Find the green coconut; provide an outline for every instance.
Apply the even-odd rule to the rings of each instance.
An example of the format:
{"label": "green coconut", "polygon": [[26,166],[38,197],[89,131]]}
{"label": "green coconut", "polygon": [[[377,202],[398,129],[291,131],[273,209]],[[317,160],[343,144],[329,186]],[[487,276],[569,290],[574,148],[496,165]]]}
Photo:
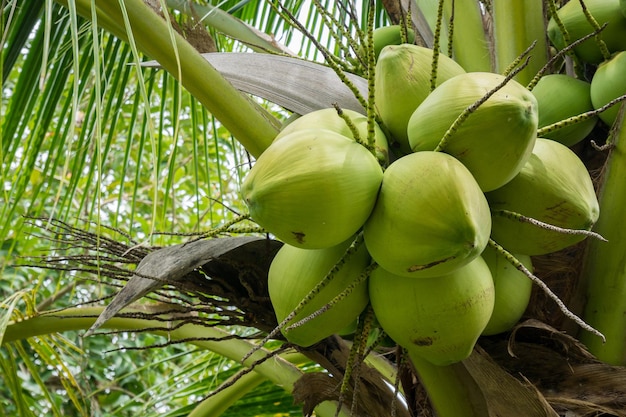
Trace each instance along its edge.
{"label": "green coconut", "polygon": [[[626,17],[621,13],[620,0],[585,0],[584,3],[588,11],[600,27],[606,23],[606,27],[600,34],[600,38],[611,53],[626,49]],[[557,14],[569,36],[570,44],[593,32],[593,27],[586,17],[579,1],[570,1],[558,10]],[[599,64],[604,58],[593,36],[574,48],[575,54],[583,61],[594,64]],[[564,37],[555,20],[551,17],[547,29],[549,38],[557,49],[562,50],[566,45]]]}
{"label": "green coconut", "polygon": [[413,279],[393,274],[380,267],[373,271],[369,280],[369,298],[376,317],[384,331],[399,345],[434,364],[443,366],[463,360],[469,356],[475,344],[488,322],[494,308],[494,287],[489,268],[481,257],[477,257],[472,262],[448,275],[424,279]]}
{"label": "green coconut", "polygon": [[282,241],[301,248],[316,249],[334,246],[346,240],[360,228],[369,216],[375,203],[382,178],[382,169],[373,154],[353,140],[332,131],[321,129],[307,129],[294,132],[271,144],[258,159],[244,180],[241,189],[242,196],[248,207],[251,218]]}
{"label": "green coconut", "polygon": [[[597,109],[607,104],[612,100],[622,95],[626,94],[626,52],[619,52],[613,56],[610,60],[599,65],[592,79],[590,93],[593,107]],[[612,126],[616,119],[621,105],[619,103],[599,114],[600,119],[610,126]]]}
{"label": "green coconut", "polygon": [[391,25],[377,28],[373,32],[373,39],[375,58],[378,59],[380,53],[385,46],[392,45],[400,45],[404,43],[412,44],[415,40],[415,33],[411,28],[407,28],[407,42],[403,42],[402,35],[402,29],[401,25]]}
{"label": "green coconut", "polygon": [[[542,77],[532,90],[538,104],[538,127],[541,128],[584,113],[594,109],[591,99],[590,92],[591,87],[590,83],[562,74],[550,74]],[[593,130],[598,118],[596,116],[542,135],[546,138],[555,140],[567,146],[571,146],[581,141]]]}
{"label": "green coconut", "polygon": [[[481,255],[489,268],[493,279],[495,291],[495,302],[493,311],[488,323],[482,333],[484,335],[493,335],[505,332],[513,328],[523,315],[529,303],[532,290],[532,281],[512,264],[500,253],[489,245]],[[513,254],[529,271],[533,271],[532,262],[530,256],[519,254]]]}
{"label": "green coconut", "polygon": [[534,256],[558,251],[583,240],[585,236],[580,234],[568,234],[553,230],[549,230],[517,219],[497,214],[502,210],[517,213],[530,218],[562,228],[582,230],[590,230],[599,217],[599,207],[592,181],[585,166],[573,151],[556,141],[540,138],[536,143],[532,156],[517,176],[502,188],[485,194],[494,213],[492,220],[492,238],[509,251]]}
{"label": "green coconut", "polygon": [[[337,110],[333,108],[315,110],[292,121],[281,130],[275,139],[275,141],[285,136],[298,130],[309,129],[325,129],[333,131],[354,140],[354,134],[343,118],[337,114]],[[385,135],[379,126],[375,122],[374,127],[374,143],[377,158],[386,165],[389,161],[389,156],[387,140]],[[355,126],[362,141],[368,142],[368,128],[367,117],[355,111],[346,109],[341,111],[348,117]]]}
{"label": "green coconut", "polygon": [[[377,111],[384,125],[391,135],[391,139],[395,140],[401,151],[405,153],[410,153],[407,134],[407,125],[412,113],[417,107],[430,93],[430,84],[433,53],[431,49],[409,44],[385,46],[381,52],[375,68],[375,100]],[[437,85],[454,76],[465,72],[463,68],[454,61],[443,54],[439,54],[436,84]]]}
{"label": "green coconut", "polygon": [[[483,191],[489,191],[500,187],[512,179],[519,171],[529,158],[535,141],[538,120],[536,99],[531,92],[514,80],[510,80],[472,113],[467,118],[449,137],[443,151],[457,158],[470,170]],[[502,75],[482,72],[474,72],[459,75],[450,79],[439,86],[419,105],[410,118],[407,130],[410,146],[414,152],[435,149],[458,117],[467,108],[505,80]]]}
{"label": "green coconut", "polygon": [[[333,334],[341,332],[350,327],[369,302],[367,280],[356,286],[352,292],[325,312],[313,319],[288,331],[285,329],[291,324],[295,324],[325,306],[355,281],[371,261],[366,248],[362,246],[348,258],[326,286],[316,294],[282,331],[287,340],[300,346],[307,347]],[[330,248],[313,250],[303,249],[285,244],[277,253],[271,264],[268,275],[268,288],[271,302],[278,322],[282,322],[329,272],[342,257],[352,241],[352,239]]]}
{"label": "green coconut", "polygon": [[458,160],[444,153],[424,151],[407,155],[393,162],[385,171],[379,196],[373,211],[363,228],[366,245],[373,259],[384,268],[397,275],[409,277],[430,277],[446,274],[469,263],[483,251],[489,239],[491,223],[488,203],[472,175]]}

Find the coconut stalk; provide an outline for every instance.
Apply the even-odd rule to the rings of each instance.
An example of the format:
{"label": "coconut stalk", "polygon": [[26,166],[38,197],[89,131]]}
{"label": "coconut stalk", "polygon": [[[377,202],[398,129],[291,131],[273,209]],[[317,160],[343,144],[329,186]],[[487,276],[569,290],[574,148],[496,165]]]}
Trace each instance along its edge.
{"label": "coconut stalk", "polygon": [[[452,48],[453,58],[468,72],[490,72],[492,68],[490,45],[483,21],[483,17],[480,8],[479,3],[475,0],[445,0],[444,7],[445,13],[448,21],[452,19],[452,23],[449,27],[452,31]],[[444,52],[448,48],[442,48]]]}
{"label": "coconut stalk", "polygon": [[[439,49],[441,53],[452,56],[456,62],[468,72],[490,72],[492,68],[490,45],[484,25],[479,3],[475,0],[441,0],[443,3]],[[431,32],[435,32],[437,24],[439,5],[440,0],[417,0],[417,7],[427,23]]]}
{"label": "coconut stalk", "polygon": [[546,35],[542,0],[493,0],[494,33],[495,57],[496,72],[504,74],[522,53],[535,42],[528,65],[517,74],[514,79],[526,86],[547,62],[548,56],[548,48]]}
{"label": "coconut stalk", "polygon": [[472,376],[461,362],[443,366],[437,366],[418,356],[409,352],[409,356],[419,378],[427,393],[432,406],[439,417],[484,417],[490,415],[487,402],[479,386]]}
{"label": "coconut stalk", "polygon": [[612,149],[606,163],[603,182],[599,191],[600,217],[594,229],[609,241],[589,240],[581,277],[581,282],[586,291],[587,302],[583,314],[583,319],[606,336],[606,343],[590,333],[582,331],[579,338],[597,358],[612,365],[626,365],[626,229],[620,226],[625,216],[626,198],[624,183],[626,176],[626,120],[623,116],[624,109],[622,105],[622,120],[617,122]]}

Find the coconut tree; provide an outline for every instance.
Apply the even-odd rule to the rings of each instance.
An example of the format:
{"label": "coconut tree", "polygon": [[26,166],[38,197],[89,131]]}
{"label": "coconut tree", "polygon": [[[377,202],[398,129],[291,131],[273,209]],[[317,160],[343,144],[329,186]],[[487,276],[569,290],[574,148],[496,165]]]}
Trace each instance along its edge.
{"label": "coconut tree", "polygon": [[[596,122],[597,114],[617,106],[624,92],[596,99],[591,107],[560,114],[577,82],[588,82],[623,49],[625,20],[619,0],[572,2],[536,1],[477,1],[275,2],[101,1],[65,0],[2,3],[2,183],[0,359],[5,383],[0,389],[4,409],[15,415],[295,415],[448,416],[525,415],[624,415],[624,332],[621,232],[622,117]],[[418,322],[419,312],[404,307],[444,304],[450,288],[441,286],[434,303],[405,301],[383,292],[398,287],[403,294],[427,292],[440,275],[467,282],[472,273],[481,276],[482,311],[465,323],[469,300],[440,327],[455,337],[477,327],[461,353],[446,357],[430,337],[404,338],[408,331],[391,325]],[[389,272],[406,250],[403,232],[415,230],[409,215],[394,235],[393,222],[362,225],[403,201],[415,201],[430,238],[419,252],[432,257]],[[473,142],[463,151],[454,135],[471,130],[503,132],[517,120],[499,105],[519,95],[516,107],[524,128],[507,130],[507,141],[523,130],[511,174],[492,187],[494,171],[509,160],[505,148]],[[482,74],[477,95],[467,94],[431,148],[417,139],[444,117],[430,117],[427,109],[450,112],[453,97],[473,80],[434,94],[448,65],[456,71]],[[395,33],[385,35],[385,44],[417,44],[426,56],[421,82],[396,70],[398,48],[382,48],[373,29],[393,25]],[[415,181],[425,189],[394,197],[390,175],[405,179],[416,172],[398,174],[407,160],[434,160]],[[404,117],[411,128],[406,137],[393,128],[411,89],[423,89],[433,103]],[[561,214],[545,218],[528,202],[541,200],[549,207],[567,207],[579,223],[560,222]],[[536,168],[553,165],[539,183],[563,191],[554,202],[534,185]],[[320,269],[310,286],[297,294],[292,275]],[[490,321],[497,311],[511,311],[514,303],[522,307],[502,328]],[[494,288],[496,263],[501,270],[519,274]],[[475,233],[471,244],[449,255],[467,229]],[[289,303],[278,306],[276,281],[282,279]],[[556,137],[568,128],[581,138],[562,145]],[[546,87],[549,76],[568,76],[566,87]],[[541,248],[522,246],[526,235],[538,234]],[[517,279],[502,302],[493,293]],[[302,156],[312,148],[316,165]],[[438,349],[434,357],[415,347]],[[336,224],[324,215],[339,211]],[[439,202],[418,197],[429,191]],[[332,118],[314,118],[322,108]],[[434,312],[426,322],[442,321]]]}

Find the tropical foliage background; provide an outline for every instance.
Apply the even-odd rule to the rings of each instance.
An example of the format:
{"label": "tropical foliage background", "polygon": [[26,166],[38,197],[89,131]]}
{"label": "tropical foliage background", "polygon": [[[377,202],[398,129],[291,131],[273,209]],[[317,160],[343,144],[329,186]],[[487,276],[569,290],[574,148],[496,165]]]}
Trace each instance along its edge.
{"label": "tropical foliage background", "polygon": [[[110,228],[126,232],[115,236],[142,245],[164,246],[184,241],[191,234],[206,231],[227,222],[244,209],[237,190],[252,158],[220,122],[167,71],[141,67],[137,64],[148,59],[135,45],[100,28],[91,17],[80,13],[92,2],[2,1],[2,39],[1,174],[0,216],[2,328],[10,321],[42,311],[87,303],[112,294],[111,282],[100,283],[98,274],[51,270],[14,264],[32,263],[32,258],[52,256],[73,243],[41,235],[52,219],[98,234],[111,234]],[[187,415],[214,389],[241,369],[241,365],[213,352],[187,344],[148,348],[168,342],[164,337],[126,332],[82,339],[79,332],[71,331],[4,344],[1,353],[0,407],[5,415]],[[169,30],[179,30],[200,51],[251,51],[251,45],[264,47],[275,40],[294,54],[320,60],[315,47],[267,1],[225,1],[215,2],[167,1],[172,18]],[[274,384],[257,378],[250,392],[223,415],[300,415],[301,407],[293,404],[290,394]],[[335,42],[326,31],[319,14],[310,2],[290,1],[282,3],[330,50]],[[270,103],[254,99],[279,122],[289,116],[288,112]],[[343,13],[334,1],[321,5],[339,15]],[[380,6],[377,11],[378,25],[387,21]],[[159,8],[165,3],[148,2],[152,7]],[[168,24],[153,30],[168,30]]]}
{"label": "tropical foliage background", "polygon": [[[272,1],[149,0],[104,1],[78,0],[3,0],[1,39],[2,98],[0,104],[0,184],[0,343],[0,407],[6,415],[35,416],[152,416],[282,416],[302,414],[302,405],[294,404],[291,385],[302,372],[319,369],[319,365],[305,356],[285,352],[278,363],[247,374],[240,360],[252,346],[246,338],[258,336],[255,330],[224,321],[218,330],[197,327],[192,335],[165,331],[152,322],[153,331],[104,331],[88,338],[80,337],[91,322],[36,322],[20,327],[18,322],[48,310],[74,317],[77,308],[107,303],[140,260],[127,255],[137,249],[176,245],[237,220],[246,209],[238,194],[241,182],[253,162],[291,112],[259,97],[242,95],[226,86],[194,52],[273,52],[324,62],[320,47],[343,59],[350,54],[349,39],[366,30],[368,20],[376,27],[390,23],[394,2]],[[163,291],[151,297],[153,306],[178,296],[182,305],[193,305],[189,294]],[[424,34],[432,34],[438,1],[422,1],[420,5],[431,22]],[[477,70],[491,70],[488,52],[471,50]],[[245,222],[233,225],[230,231],[249,232],[253,226]],[[155,58],[165,70],[139,64]],[[124,323],[142,328],[141,314]],[[319,415],[335,415],[333,407],[318,409]],[[238,339],[214,342],[228,334],[239,335]],[[115,243],[117,253],[103,249]],[[218,387],[230,387],[209,398]],[[281,349],[277,341],[266,349]],[[492,2],[483,1],[483,12]]]}

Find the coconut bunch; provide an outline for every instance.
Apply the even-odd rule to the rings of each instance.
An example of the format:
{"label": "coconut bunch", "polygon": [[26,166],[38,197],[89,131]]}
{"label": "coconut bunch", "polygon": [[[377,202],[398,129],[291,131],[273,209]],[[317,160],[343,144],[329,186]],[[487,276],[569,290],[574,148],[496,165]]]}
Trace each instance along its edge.
{"label": "coconut bunch", "polygon": [[[372,260],[361,239],[353,242],[372,212],[377,199],[383,175],[383,168],[388,162],[389,154],[385,135],[375,123],[370,125],[366,117],[353,111],[330,108],[316,111],[297,118],[286,125],[265,152],[259,157],[242,184],[242,195],[248,207],[252,219],[285,243],[271,264],[268,283],[270,298],[278,321],[285,323],[280,329],[287,340],[300,346],[309,346],[352,325],[368,303],[366,276],[360,277]],[[332,302],[332,307],[312,320],[305,319]]]}
{"label": "coconut bunch", "polygon": [[585,138],[598,120],[588,114],[573,123],[561,123],[593,110],[590,84],[565,75],[546,75],[530,90],[509,76],[486,72],[466,72],[449,58],[419,46],[394,42],[381,48],[376,63],[375,108],[380,125],[355,112],[329,108],[313,112],[290,121],[252,167],[241,188],[252,219],[286,244],[276,257],[269,272],[270,297],[284,338],[300,346],[310,346],[333,334],[350,330],[369,302],[383,331],[411,354],[439,366],[465,360],[480,336],[509,331],[522,316],[530,300],[533,256],[555,252],[575,244],[586,237],[599,216],[598,202],[588,170],[569,146]]}
{"label": "coconut bunch", "polygon": [[[547,102],[514,80],[498,74],[479,72],[463,72],[443,78],[431,92],[428,87],[433,56],[414,44],[383,48],[377,63],[376,106],[385,127],[390,123],[405,129],[405,135],[399,137],[389,128],[391,139],[400,142],[400,150],[408,146],[410,152],[391,163],[385,171],[376,204],[362,231],[367,248],[379,268],[372,273],[369,283],[370,302],[380,325],[389,336],[411,353],[439,366],[460,361],[469,355],[479,336],[507,331],[520,319],[530,300],[531,280],[519,270],[519,265],[532,272],[531,256],[560,250],[583,239],[585,234],[565,232],[565,229],[590,230],[598,216],[598,205],[588,172],[577,156],[562,143],[537,137],[541,109]],[[388,80],[420,79],[421,97],[411,96],[406,106],[413,110],[408,118],[395,111],[403,102],[404,94]],[[572,107],[553,114],[546,109],[543,123],[547,125],[589,110],[589,87],[582,89],[584,109],[572,98]],[[488,244],[490,238],[504,246],[504,254]],[[586,136],[577,125],[573,133]],[[570,138],[573,132],[559,132],[563,137]],[[546,82],[537,85],[539,90],[546,89]],[[395,75],[389,68],[401,72]]]}

